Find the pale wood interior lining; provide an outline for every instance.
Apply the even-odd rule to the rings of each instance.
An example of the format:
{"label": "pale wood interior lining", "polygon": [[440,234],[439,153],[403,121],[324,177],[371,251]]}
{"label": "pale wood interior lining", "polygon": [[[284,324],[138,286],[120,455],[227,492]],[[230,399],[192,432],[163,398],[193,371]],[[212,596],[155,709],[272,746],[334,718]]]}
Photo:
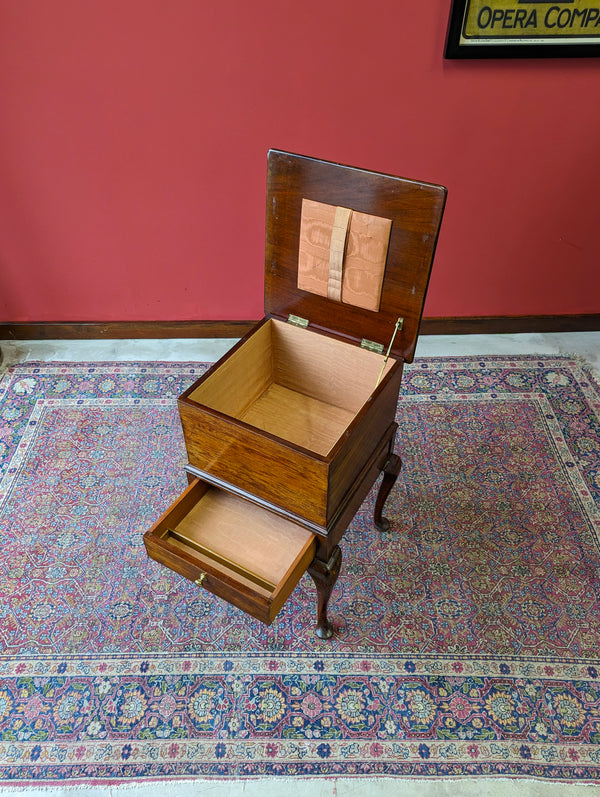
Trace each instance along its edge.
{"label": "pale wood interior lining", "polygon": [[268,388],[247,410],[240,418],[246,422],[254,426],[316,453],[325,456],[334,445],[353,419],[354,414],[350,412],[281,386],[273,382]]}
{"label": "pale wood interior lining", "polygon": [[[209,486],[200,499],[176,526],[176,530],[186,537],[195,541],[278,586],[284,580],[298,558],[314,541],[312,533],[297,525],[238,497]],[[257,586],[251,581],[233,573],[234,579],[268,595],[272,593]],[[178,547],[186,548],[185,544],[178,541],[168,540]]]}
{"label": "pale wood interior lining", "polygon": [[[321,455],[329,452],[375,389],[384,360],[383,356],[344,342],[276,320],[270,319],[190,395],[191,399]],[[389,358],[383,373],[392,368],[395,360]]]}
{"label": "pale wood interior lining", "polygon": [[[324,336],[283,322],[272,320],[273,330],[275,381],[290,390],[299,392],[331,405],[336,406],[356,414],[375,389],[378,377],[384,361],[384,357],[355,345]],[[387,362],[384,374],[393,366],[395,361],[392,357]]]}
{"label": "pale wood interior lining", "polygon": [[234,418],[240,418],[248,408],[271,385],[273,372],[271,334],[271,323],[267,322],[256,330],[240,348],[212,373],[190,394],[189,398]]}

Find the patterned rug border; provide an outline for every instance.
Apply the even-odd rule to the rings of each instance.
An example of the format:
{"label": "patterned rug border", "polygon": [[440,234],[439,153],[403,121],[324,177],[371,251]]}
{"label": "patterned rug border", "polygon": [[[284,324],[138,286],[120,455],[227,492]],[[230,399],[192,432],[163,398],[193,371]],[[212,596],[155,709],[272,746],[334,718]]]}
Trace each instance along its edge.
{"label": "patterned rug border", "polygon": [[0,675],[11,677],[25,674],[73,676],[86,675],[126,675],[159,673],[198,675],[204,674],[245,673],[250,662],[253,674],[298,674],[318,672],[335,675],[344,675],[354,671],[353,665],[359,664],[363,672],[374,674],[400,674],[404,676],[504,676],[550,680],[558,678],[593,679],[600,678],[600,658],[563,658],[555,656],[509,656],[505,655],[472,657],[466,654],[441,654],[435,658],[426,654],[412,653],[408,655],[372,652],[355,654],[344,652],[342,662],[339,653],[323,651],[312,657],[304,653],[246,653],[238,655],[234,653],[194,652],[187,655],[156,652],[128,653],[126,663],[119,654],[44,656],[0,656]]}
{"label": "patterned rug border", "polygon": [[[312,683],[312,679],[338,679],[350,696],[360,677],[372,696],[390,682],[402,682],[405,695],[421,698],[427,684],[449,683],[467,696],[475,683],[487,695],[520,695],[531,700],[562,700],[565,706],[585,705],[590,727],[588,743],[576,738],[580,720],[567,718],[565,727],[572,730],[573,740],[545,740],[549,729],[537,725],[524,737],[522,728],[512,727],[500,738],[477,736],[477,729],[458,738],[429,738],[426,724],[409,738],[370,735],[367,728],[342,737],[270,738],[267,726],[252,739],[237,738],[235,730],[214,736],[208,725],[197,738],[128,739],[124,725],[120,738],[102,739],[86,735],[49,746],[34,738],[1,738],[0,753],[6,785],[123,785],[205,778],[211,781],[265,776],[309,779],[313,777],[423,777],[429,780],[468,777],[515,778],[594,783],[600,782],[600,658],[502,655],[491,656],[361,653],[329,653],[324,649],[316,654],[263,652],[252,654],[153,653],[120,655],[0,655],[0,678],[17,680],[26,696],[41,688],[52,690],[100,688],[111,679],[121,679],[124,689],[158,680],[198,678],[205,691],[220,682],[233,690],[241,677],[255,677],[262,696],[274,694],[280,682]],[[600,389],[596,374],[577,358],[566,355],[478,356],[421,358],[405,369],[408,375],[443,368],[458,371],[474,368],[571,368],[590,407],[600,415]],[[17,374],[23,380],[23,397],[28,395],[27,377],[39,374],[58,375],[82,370],[91,375],[182,374],[193,377],[202,373],[206,366],[196,363],[105,362],[100,364],[27,362],[6,367],[0,377],[0,401]],[[157,402],[157,398],[66,399],[109,407]],[[587,492],[578,490],[597,522],[599,489],[587,482]],[[452,395],[432,392],[400,397],[400,401],[451,400]],[[0,500],[7,495],[17,474],[11,468],[0,483]],[[547,414],[556,445],[569,449],[560,428]],[[43,398],[38,403],[61,406],[61,398]],[[160,400],[163,404],[174,404],[175,394]],[[538,394],[523,392],[517,398],[533,398]],[[18,464],[14,451],[8,454],[13,466]],[[0,679],[0,722],[2,715],[2,683]],[[469,399],[486,400],[486,396],[474,394]],[[26,424],[24,434],[34,434]]]}

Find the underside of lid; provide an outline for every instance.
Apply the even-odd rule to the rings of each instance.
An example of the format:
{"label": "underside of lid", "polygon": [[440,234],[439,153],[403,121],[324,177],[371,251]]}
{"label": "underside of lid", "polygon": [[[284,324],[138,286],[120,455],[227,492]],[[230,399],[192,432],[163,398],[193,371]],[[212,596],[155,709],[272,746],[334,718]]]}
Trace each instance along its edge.
{"label": "underside of lid", "polygon": [[327,330],[352,340],[365,339],[388,346],[399,318],[403,320],[393,342],[392,355],[412,361],[447,192],[444,187],[372,172],[271,149],[268,159],[265,282],[265,313],[286,318],[289,314],[308,319],[310,326]]}

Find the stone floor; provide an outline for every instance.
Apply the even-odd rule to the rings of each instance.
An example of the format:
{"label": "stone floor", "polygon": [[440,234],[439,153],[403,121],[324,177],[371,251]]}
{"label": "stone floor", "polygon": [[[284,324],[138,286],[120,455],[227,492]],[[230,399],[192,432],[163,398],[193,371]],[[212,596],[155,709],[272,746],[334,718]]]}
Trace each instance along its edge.
{"label": "stone floor", "polygon": [[[136,786],[58,787],[49,789],[0,787],[0,795],[28,795],[38,797],[150,797],[157,794],[164,797],[279,797],[356,797],[491,797],[568,797],[600,794],[600,785],[570,785],[518,779],[485,779],[444,781],[389,778],[346,779],[342,778],[294,780],[270,778],[241,781],[194,781],[182,783],[159,783]],[[171,340],[41,341],[0,341],[3,360],[0,370],[12,363],[36,360],[91,361],[124,360],[214,361],[233,344],[233,340],[203,340],[178,339]],[[424,336],[420,338],[416,357],[498,354],[564,354],[577,357],[594,368],[596,376],[600,380],[600,332],[579,333],[526,334],[514,335]]]}
{"label": "stone floor", "polygon": [[[97,360],[130,360],[213,361],[226,352],[235,341],[228,339],[223,340],[205,339],[171,339],[167,340],[87,340],[69,341],[59,340],[37,341],[0,341],[0,347],[4,358],[3,365],[21,361],[40,360],[90,361]],[[575,333],[518,334],[435,336],[421,336],[417,348],[416,357],[491,354],[573,354],[587,361],[600,371],[600,332]]]}

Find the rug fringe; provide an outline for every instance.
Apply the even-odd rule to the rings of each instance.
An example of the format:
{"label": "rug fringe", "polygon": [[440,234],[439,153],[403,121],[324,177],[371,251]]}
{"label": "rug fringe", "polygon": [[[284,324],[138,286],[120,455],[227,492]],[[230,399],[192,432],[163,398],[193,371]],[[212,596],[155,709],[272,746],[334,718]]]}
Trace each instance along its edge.
{"label": "rug fringe", "polygon": [[578,353],[568,353],[567,356],[577,362],[581,368],[589,373],[593,382],[595,387],[600,390],[600,369],[598,369],[584,356]]}
{"label": "rug fringe", "polygon": [[235,797],[245,795],[249,797],[265,793],[280,794],[283,787],[286,791],[286,797],[338,797],[343,794],[358,793],[357,786],[371,797],[440,797],[452,793],[453,797],[541,797],[571,797],[581,789],[594,789],[594,793],[600,793],[599,782],[549,781],[543,778],[519,777],[451,778],[434,776],[428,779],[380,775],[358,775],[351,778],[333,776],[311,777],[253,777],[218,779],[161,779],[126,783],[110,780],[105,783],[87,782],[21,787],[0,787],[0,797],[18,794],[30,797],[40,794],[57,797],[61,794],[81,793],[81,797],[113,797],[117,794],[135,791],[141,797],[154,797],[159,786],[165,797]]}

